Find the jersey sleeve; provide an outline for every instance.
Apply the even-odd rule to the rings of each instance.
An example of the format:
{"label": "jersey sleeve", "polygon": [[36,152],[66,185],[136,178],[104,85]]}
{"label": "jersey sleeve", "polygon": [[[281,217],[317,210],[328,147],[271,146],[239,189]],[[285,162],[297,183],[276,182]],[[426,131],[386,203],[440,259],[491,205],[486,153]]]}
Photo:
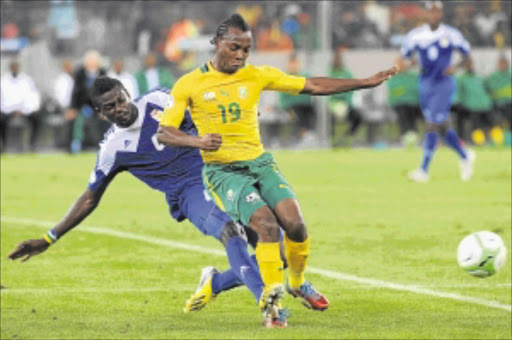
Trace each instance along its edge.
{"label": "jersey sleeve", "polygon": [[411,57],[415,49],[414,36],[414,31],[410,31],[405,37],[402,43],[401,50],[401,55],[403,58],[407,58]]}
{"label": "jersey sleeve", "polygon": [[170,90],[170,89],[163,87],[157,87],[154,89],[146,95],[147,97],[147,103],[150,103],[155,106],[160,107],[162,111],[166,106],[169,100]]}
{"label": "jersey sleeve", "polygon": [[464,37],[460,31],[454,28],[451,28],[450,33],[453,46],[462,54],[466,56],[467,55],[469,54],[470,50],[470,45],[469,43]]}
{"label": "jersey sleeve", "polygon": [[264,66],[260,68],[261,72],[261,78],[264,83],[263,90],[272,90],[281,92],[285,92],[293,94],[297,94],[303,90],[306,82],[306,78],[301,76],[296,76],[287,74],[277,68],[268,66]]}
{"label": "jersey sleeve", "polygon": [[96,164],[90,175],[89,179],[88,188],[93,191],[95,191],[101,188],[105,188],[110,182],[118,173],[122,171],[121,167],[116,163],[115,155],[108,151],[108,147],[102,146],[97,156]]}
{"label": "jersey sleeve", "polygon": [[178,128],[181,124],[184,118],[185,112],[188,106],[189,102],[189,97],[186,92],[187,88],[185,84],[184,78],[180,78],[176,83],[171,92],[169,96],[166,104],[164,108],[164,113],[160,123],[161,126],[168,126]]}

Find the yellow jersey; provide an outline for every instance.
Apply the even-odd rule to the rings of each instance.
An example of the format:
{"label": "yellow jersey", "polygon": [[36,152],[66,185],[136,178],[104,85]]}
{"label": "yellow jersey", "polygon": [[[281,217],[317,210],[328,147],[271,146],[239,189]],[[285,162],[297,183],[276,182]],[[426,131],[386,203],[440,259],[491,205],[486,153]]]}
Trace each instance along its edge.
{"label": "yellow jersey", "polygon": [[214,163],[229,163],[254,159],[260,156],[264,151],[260,138],[258,115],[258,108],[261,91],[272,90],[296,94],[303,90],[307,78],[289,75],[274,67],[246,65],[233,74],[226,74],[215,70],[210,62],[180,78],[175,84],[172,90],[160,124],[164,126],[179,127],[184,117],[185,111],[188,107],[200,137],[212,133],[222,134],[222,145],[217,151],[201,151],[204,162],[209,164]]}

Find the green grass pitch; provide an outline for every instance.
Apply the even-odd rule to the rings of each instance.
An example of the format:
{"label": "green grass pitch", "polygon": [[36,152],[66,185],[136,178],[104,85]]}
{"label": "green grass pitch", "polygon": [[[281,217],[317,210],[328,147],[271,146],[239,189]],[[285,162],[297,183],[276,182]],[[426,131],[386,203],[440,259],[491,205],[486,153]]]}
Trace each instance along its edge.
{"label": "green grass pitch", "polygon": [[[297,193],[312,239],[312,251],[307,278],[330,299],[331,307],[323,313],[308,310],[288,295],[282,302],[292,310],[288,329],[263,329],[261,313],[249,291],[243,287],[221,294],[201,312],[185,314],[181,311],[185,301],[196,288],[201,268],[210,264],[224,270],[229,266],[220,246],[213,238],[203,237],[190,223],[176,223],[170,218],[163,195],[146,187],[128,174],[120,174],[110,186],[97,210],[78,227],[43,254],[23,263],[6,260],[8,254],[22,239],[42,237],[50,224],[58,221],[85,187],[95,160],[94,154],[1,156],[1,339],[47,338],[68,339],[164,339],[168,338],[243,339],[322,339],[511,339],[511,149],[478,148],[475,177],[467,184],[460,181],[457,157],[449,150],[441,147],[432,163],[430,183],[417,184],[407,181],[405,174],[419,164],[421,150],[352,150],[295,152],[283,151],[274,153],[280,168]],[[467,233],[489,229],[501,235],[508,249],[506,266],[494,276],[484,279],[473,278],[458,268],[455,255],[458,243]]]}

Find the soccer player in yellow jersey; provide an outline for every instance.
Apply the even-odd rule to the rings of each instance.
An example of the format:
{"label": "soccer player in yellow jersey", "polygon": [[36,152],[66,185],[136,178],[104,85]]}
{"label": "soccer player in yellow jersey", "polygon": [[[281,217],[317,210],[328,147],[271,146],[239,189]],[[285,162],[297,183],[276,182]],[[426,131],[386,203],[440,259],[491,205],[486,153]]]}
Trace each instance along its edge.
{"label": "soccer player in yellow jersey", "polygon": [[[206,188],[219,207],[237,220],[258,233],[256,257],[265,287],[259,303],[264,313],[264,324],[269,327],[286,327],[286,310],[281,307],[280,300],[284,292],[283,262],[280,256],[280,226],[285,231],[284,242],[285,254],[288,265],[288,292],[294,296],[302,299],[305,305],[315,310],[325,310],[328,306],[328,300],[303,278],[310,249],[310,240],[300,208],[292,189],[280,172],[272,156],[264,151],[260,138],[257,108],[261,91],[271,90],[296,94],[327,95],[376,86],[396,74],[396,67],[376,74],[370,78],[362,79],[307,78],[288,75],[276,68],[268,66],[254,66],[246,63],[253,41],[249,27],[240,15],[234,14],[220,25],[212,42],[216,47],[214,60],[180,78],[173,87],[157,136],[159,142],[168,146],[187,146],[201,149],[204,162],[203,177]],[[198,130],[198,136],[188,135],[178,130],[187,107]]]}

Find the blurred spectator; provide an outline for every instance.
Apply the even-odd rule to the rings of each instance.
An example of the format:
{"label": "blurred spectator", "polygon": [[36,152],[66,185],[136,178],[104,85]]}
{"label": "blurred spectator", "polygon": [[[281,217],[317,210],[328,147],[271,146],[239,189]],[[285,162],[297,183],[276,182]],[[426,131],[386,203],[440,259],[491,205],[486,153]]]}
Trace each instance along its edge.
{"label": "blurred spectator", "polygon": [[353,3],[353,6],[348,6],[342,10],[337,18],[333,22],[333,42],[335,46],[344,45],[351,47],[382,47],[384,44],[384,40],[380,35],[375,24],[366,17],[365,10],[365,3]]}
{"label": "blurred spectator", "polygon": [[[286,111],[295,116],[296,127],[295,128],[297,141],[298,140],[306,146],[314,142],[314,131],[316,119],[316,114],[312,102],[311,96],[307,95],[293,95],[283,92],[279,93],[281,108]],[[300,62],[298,58],[295,54],[291,54],[288,60],[287,67],[287,74],[296,75],[305,77],[309,77],[308,74],[300,71]]]}
{"label": "blurred spectator", "polygon": [[[353,91],[350,91],[330,96],[329,101],[329,105],[331,113],[331,135],[333,138],[333,146],[340,146],[344,141],[336,136],[336,121],[342,121],[345,117],[349,124],[348,128],[342,137],[353,137],[362,122],[362,118],[361,114],[352,104]],[[330,73],[330,77],[337,78],[352,79],[353,75],[345,66],[343,60],[343,49],[339,48],[335,53],[332,66]]]}
{"label": "blurred spectator", "polygon": [[282,147],[281,139],[282,135],[282,128],[290,122],[290,117],[282,111],[279,105],[279,97],[280,93],[275,91],[266,91],[261,94],[259,108],[258,112],[259,116],[260,128],[262,142],[264,143],[265,147],[274,148]]}
{"label": "blurred spectator", "polygon": [[135,74],[135,78],[137,83],[137,90],[140,95],[146,92],[155,87],[160,86],[167,88],[171,88],[174,82],[174,77],[169,71],[162,67],[156,67],[156,58],[154,54],[150,53],[145,57],[144,64],[144,69],[140,70]]}
{"label": "blurred spectator", "polygon": [[[474,19],[475,26],[478,28],[478,31],[482,40],[494,42],[502,45],[504,37],[501,37],[502,40],[499,42],[500,38],[495,36],[498,28],[501,28],[500,22],[507,22],[507,17],[505,13],[501,11],[496,11],[491,7],[491,3],[487,2],[485,7],[483,11],[479,11],[476,15]],[[496,42],[495,39],[499,39]]]}
{"label": "blurred spectator", "polygon": [[367,1],[364,7],[365,17],[374,25],[378,32],[380,36],[388,36],[390,29],[390,10],[389,6],[384,5],[377,2],[373,0]]}
{"label": "blurred spectator", "polygon": [[490,94],[493,101],[494,107],[500,117],[496,117],[501,121],[502,120],[507,123],[509,131],[512,130],[512,75],[508,60],[503,54],[498,61],[497,70],[486,78],[486,86]]}
{"label": "blurred spectator", "polygon": [[[0,109],[1,121],[0,126],[2,144],[1,148],[3,152],[7,145],[9,129],[14,126],[21,128],[28,122],[30,129],[30,149],[34,152],[40,127],[40,119],[38,115],[38,111],[40,107],[41,101],[40,95],[32,79],[27,75],[20,72],[20,66],[18,61],[14,60],[9,65],[9,72],[2,77],[0,86],[1,94],[0,98],[1,100]],[[22,144],[21,134],[18,134],[18,147],[21,148]]]}
{"label": "blurred spectator", "polygon": [[[283,31],[291,36],[295,50],[301,49],[309,51],[318,49],[320,44],[320,40],[317,29],[313,26],[310,19],[310,15],[308,13],[300,12],[294,17],[290,17],[286,19],[283,23]],[[297,8],[299,11],[300,7]]]}
{"label": "blurred spectator", "polygon": [[112,68],[107,74],[109,77],[117,79],[122,83],[130,95],[132,99],[137,97],[140,94],[138,94],[136,81],[134,76],[126,71],[124,71],[124,62],[120,59],[115,59],[112,65]]}
{"label": "blurred spectator", "polygon": [[63,112],[67,111],[70,107],[71,103],[71,99],[74,85],[73,72],[73,67],[72,63],[70,59],[64,59],[61,65],[62,71],[57,77],[54,84],[54,96]]}
{"label": "blurred spectator", "polygon": [[167,60],[171,61],[176,63],[181,61],[183,57],[183,52],[179,44],[184,40],[190,38],[194,38],[199,36],[199,29],[198,25],[191,20],[186,19],[173,23],[173,24],[169,30],[166,41],[165,46],[164,54]]}
{"label": "blurred spectator", "polygon": [[353,101],[353,106],[362,113],[363,121],[367,128],[366,141],[368,145],[375,145],[379,134],[379,128],[384,121],[386,116],[386,105],[385,90],[381,86],[376,88],[364,89],[354,92]]}
{"label": "blurred spectator", "polygon": [[73,41],[78,37],[79,31],[79,25],[76,13],[74,0],[50,0],[50,10],[48,20],[49,26],[54,29],[55,39],[55,51],[57,54],[73,52]]}
{"label": "blurred spectator", "polygon": [[259,51],[291,51],[294,47],[293,42],[289,35],[281,31],[279,19],[274,19],[271,24],[267,25],[265,29],[260,32],[257,37],[257,41],[256,46]]}
{"label": "blurred spectator", "polygon": [[236,12],[240,14],[245,20],[248,23],[252,30],[256,28],[263,13],[263,10],[260,4],[255,4],[250,6],[248,5],[239,5],[236,10]]}
{"label": "blurred spectator", "polygon": [[418,73],[415,72],[405,67],[404,62],[401,58],[397,58],[395,63],[402,71],[390,79],[386,82],[388,103],[391,108],[396,112],[401,136],[404,136],[408,131],[417,132],[416,122],[422,115],[419,105],[418,78]]}
{"label": "blurred spectator", "polygon": [[110,41],[110,36],[111,32],[107,28],[107,24],[105,14],[105,10],[98,6],[94,6],[90,9],[90,13],[84,24],[82,24],[80,36],[80,42],[88,49],[95,49],[103,51],[108,44],[114,45],[114,43]]}
{"label": "blurred spectator", "polygon": [[84,64],[74,73],[74,86],[71,101],[71,108],[73,109],[68,111],[68,118],[71,124],[68,133],[69,149],[71,153],[77,153],[81,151],[84,146],[96,146],[110,125],[107,121],[99,118],[92,108],[90,101],[89,90],[95,78],[101,75],[106,75],[106,71],[100,67],[100,54],[95,50],[88,50],[84,57]]}
{"label": "blurred spectator", "polygon": [[2,38],[11,39],[17,38],[19,35],[19,30],[17,25],[15,24],[17,23],[9,22],[7,24],[3,25],[2,32]]}
{"label": "blurred spectator", "polygon": [[69,145],[70,143],[68,135],[71,128],[72,122],[69,121],[70,111],[72,93],[74,85],[73,72],[73,65],[70,59],[66,58],[61,62],[61,71],[57,76],[54,83],[53,97],[54,99],[53,103],[56,103],[56,106],[48,118],[48,124],[53,129],[54,145],[59,148],[69,149]]}
{"label": "blurred spectator", "polygon": [[492,107],[492,101],[486,90],[483,77],[476,75],[474,69],[473,61],[469,58],[464,66],[465,72],[459,79],[459,83],[460,89],[459,93],[461,105],[470,112],[470,115],[472,123],[472,130],[482,130],[486,135],[493,126],[494,122],[491,111]]}
{"label": "blurred spectator", "polygon": [[55,59],[50,50],[47,40],[41,37],[37,29],[31,27],[29,34],[29,45],[20,51],[19,58],[19,62],[25,73],[31,76],[35,83],[37,88],[45,97],[51,95],[53,90],[51,81],[50,81],[57,71],[57,67],[55,64]]}
{"label": "blurred spectator", "polygon": [[[158,27],[156,27],[156,22],[153,20],[151,20],[151,15],[148,10],[143,10],[139,9],[139,16],[136,22],[135,27],[135,32],[133,36],[133,51],[137,53],[141,57],[148,54],[152,50],[156,43],[159,32],[160,31]],[[152,2],[147,1],[148,7]],[[138,2],[135,4],[139,4]]]}

